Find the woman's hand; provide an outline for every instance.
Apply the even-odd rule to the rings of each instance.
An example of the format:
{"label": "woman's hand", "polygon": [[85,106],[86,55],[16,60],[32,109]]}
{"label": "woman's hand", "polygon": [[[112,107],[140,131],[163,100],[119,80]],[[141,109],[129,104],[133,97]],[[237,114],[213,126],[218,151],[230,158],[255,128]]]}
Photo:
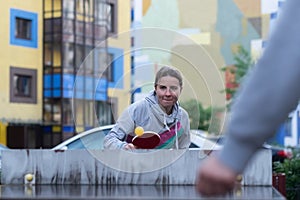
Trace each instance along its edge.
{"label": "woman's hand", "polygon": [[126,150],[134,150],[137,148],[131,143],[129,143],[125,145],[124,148]]}

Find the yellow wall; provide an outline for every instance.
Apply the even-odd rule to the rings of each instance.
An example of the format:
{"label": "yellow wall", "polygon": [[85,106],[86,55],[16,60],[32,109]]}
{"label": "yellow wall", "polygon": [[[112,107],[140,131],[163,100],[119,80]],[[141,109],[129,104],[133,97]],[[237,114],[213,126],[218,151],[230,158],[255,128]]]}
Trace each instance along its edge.
{"label": "yellow wall", "polygon": [[124,51],[124,87],[122,90],[118,89],[109,89],[108,94],[110,97],[114,97],[118,98],[117,113],[118,116],[130,103],[130,87],[131,71],[130,50],[131,46],[130,33],[130,27],[131,23],[130,12],[131,7],[130,6],[130,0],[118,0],[118,33],[116,37],[110,37],[108,41],[108,46],[111,47],[122,48]]}
{"label": "yellow wall", "polygon": [[[34,121],[41,120],[42,116],[42,40],[42,32],[43,28],[42,12],[43,8],[42,6],[43,0],[29,0],[25,1],[11,0],[10,1],[1,1],[0,11],[1,15],[0,22],[1,27],[0,32],[1,37],[0,38],[0,74],[1,78],[0,91],[0,121],[2,118],[11,119],[16,119],[22,121]],[[37,13],[38,17],[38,48],[32,48],[10,45],[10,9],[12,8]],[[10,103],[9,94],[9,80],[10,66],[31,69],[37,69],[37,104]]]}
{"label": "yellow wall", "polygon": [[0,122],[0,143],[6,146],[7,144],[7,130],[6,132],[7,128],[7,123],[4,123]]}
{"label": "yellow wall", "polygon": [[[179,29],[191,28],[200,31],[193,34],[185,34],[194,42],[189,44],[179,45],[176,48],[190,55],[189,59],[193,59],[194,63],[197,65],[192,67],[188,64],[174,58],[172,58],[172,65],[178,66],[178,68],[182,70],[183,74],[186,78],[183,92],[180,101],[186,101],[190,99],[196,99],[201,102],[205,106],[210,106],[213,97],[216,104],[222,105],[224,101],[224,95],[218,91],[222,91],[224,86],[219,84],[225,78],[220,75],[213,73],[215,71],[211,69],[211,73],[204,73],[210,67],[213,69],[223,67],[225,61],[219,52],[220,50],[220,44],[222,44],[222,39],[217,31],[213,30],[217,22],[218,10],[218,0],[189,0],[188,2],[184,0],[178,0],[179,18]],[[207,80],[217,79],[215,83],[208,86]],[[195,51],[199,53],[200,45],[204,50],[201,55],[195,55]],[[194,67],[199,71],[199,75],[197,72],[192,72]]]}

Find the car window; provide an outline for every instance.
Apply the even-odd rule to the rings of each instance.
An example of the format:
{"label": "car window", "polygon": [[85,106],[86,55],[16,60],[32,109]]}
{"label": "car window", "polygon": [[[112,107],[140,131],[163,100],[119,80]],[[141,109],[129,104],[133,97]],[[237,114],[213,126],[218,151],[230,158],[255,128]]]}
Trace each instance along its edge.
{"label": "car window", "polygon": [[104,129],[106,130],[96,131],[94,132],[77,139],[66,146],[68,146],[68,149],[103,149],[103,142],[105,135],[111,130],[109,129]]}

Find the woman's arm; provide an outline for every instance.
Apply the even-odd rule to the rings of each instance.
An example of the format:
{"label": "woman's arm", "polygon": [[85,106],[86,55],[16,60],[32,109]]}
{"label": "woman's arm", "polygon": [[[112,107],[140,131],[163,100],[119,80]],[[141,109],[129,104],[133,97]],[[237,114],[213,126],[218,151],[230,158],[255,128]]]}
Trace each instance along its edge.
{"label": "woman's arm", "polygon": [[125,141],[124,140],[126,139],[126,135],[132,130],[134,129],[134,123],[131,116],[129,111],[130,107],[123,112],[117,121],[115,125],[109,133],[105,136],[104,141],[104,148],[109,149],[123,149],[128,143]]}

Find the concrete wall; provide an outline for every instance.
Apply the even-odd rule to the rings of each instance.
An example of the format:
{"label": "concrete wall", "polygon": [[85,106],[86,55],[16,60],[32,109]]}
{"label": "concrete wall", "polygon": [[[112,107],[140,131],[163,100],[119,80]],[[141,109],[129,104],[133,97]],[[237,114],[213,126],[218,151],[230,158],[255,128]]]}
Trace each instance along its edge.
{"label": "concrete wall", "polygon": [[[65,151],[43,150],[11,150],[3,151],[2,156],[2,174],[1,178],[2,184],[24,184],[24,178],[26,174],[30,173],[35,176],[34,183],[37,184],[128,184],[173,185],[193,185],[196,177],[195,174],[202,161],[207,157],[209,150],[189,149],[188,151],[182,150],[162,150],[154,151],[148,150],[140,152],[100,150],[69,150]],[[272,180],[271,151],[265,149],[258,152],[250,163],[243,176],[242,185],[259,185],[272,186]]]}

